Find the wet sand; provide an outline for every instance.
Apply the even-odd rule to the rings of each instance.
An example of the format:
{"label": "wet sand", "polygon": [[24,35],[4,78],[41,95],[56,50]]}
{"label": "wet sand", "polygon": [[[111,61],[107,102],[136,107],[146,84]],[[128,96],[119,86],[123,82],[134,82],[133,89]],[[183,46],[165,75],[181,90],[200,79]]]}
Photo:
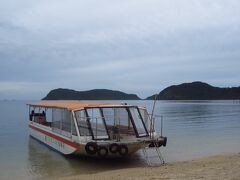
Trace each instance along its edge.
{"label": "wet sand", "polygon": [[125,179],[134,180],[149,180],[153,180],[157,179],[164,180],[168,179],[173,180],[207,179],[212,180],[216,179],[217,180],[222,179],[227,180],[231,179],[232,180],[240,180],[240,153],[237,154],[232,154],[213,156],[205,158],[195,160],[169,163],[156,167],[143,167],[123,169],[107,171],[102,172],[93,174],[86,174],[80,175],[61,178],[63,180],[73,180],[84,179],[96,180],[100,179],[111,180],[127,180]]}

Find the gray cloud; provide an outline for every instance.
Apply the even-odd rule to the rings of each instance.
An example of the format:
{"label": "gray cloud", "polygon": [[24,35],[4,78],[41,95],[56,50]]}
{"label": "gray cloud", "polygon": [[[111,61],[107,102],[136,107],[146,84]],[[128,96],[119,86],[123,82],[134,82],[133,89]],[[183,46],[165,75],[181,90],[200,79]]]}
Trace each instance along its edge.
{"label": "gray cloud", "polygon": [[177,1],[138,0],[122,1],[83,1],[71,0],[67,2],[63,1],[38,1],[34,2],[28,1],[0,2],[0,99],[9,98],[25,99],[23,98],[40,98],[51,89],[59,87],[66,87],[81,90],[96,88],[104,88],[117,89],[133,93],[138,93],[142,98],[159,91],[168,85],[197,80],[202,80],[217,86],[239,86],[239,75],[240,40],[239,36],[240,30],[240,3],[236,1],[215,0],[189,1],[185,0]]}

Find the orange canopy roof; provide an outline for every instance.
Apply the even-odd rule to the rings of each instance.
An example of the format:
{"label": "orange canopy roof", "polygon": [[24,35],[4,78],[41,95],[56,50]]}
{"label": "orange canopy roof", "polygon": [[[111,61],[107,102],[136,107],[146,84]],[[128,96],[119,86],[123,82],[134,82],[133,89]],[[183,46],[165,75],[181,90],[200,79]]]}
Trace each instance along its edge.
{"label": "orange canopy roof", "polygon": [[51,101],[47,100],[49,101],[44,101],[34,102],[27,105],[40,107],[57,108],[64,108],[70,110],[75,110],[80,109],[86,107],[95,107],[107,105],[112,105],[111,103],[103,102],[93,102],[75,101],[71,101],[65,100],[67,101],[61,100]]}

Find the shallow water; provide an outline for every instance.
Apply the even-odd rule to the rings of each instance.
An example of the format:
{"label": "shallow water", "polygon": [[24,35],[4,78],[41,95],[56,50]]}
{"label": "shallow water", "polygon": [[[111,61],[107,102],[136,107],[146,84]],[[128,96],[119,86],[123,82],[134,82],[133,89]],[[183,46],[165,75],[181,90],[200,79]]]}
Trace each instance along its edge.
{"label": "shallow water", "polygon": [[[29,137],[27,124],[28,114],[28,108],[25,101],[0,101],[0,115],[1,113],[0,123],[0,179],[34,179],[75,175],[85,173],[91,173],[113,169],[117,169],[130,167],[145,166],[146,162],[142,155],[141,150],[129,159],[107,160],[100,160],[70,156],[70,157],[63,156],[33,139]],[[185,160],[217,154],[240,152],[240,101],[158,101],[156,105],[155,114],[163,115],[164,123],[163,134],[168,137],[168,142],[167,147],[161,149],[166,161],[169,162],[181,160]],[[152,101],[126,101],[130,104],[137,104],[146,106],[150,113],[153,103]],[[155,127],[160,131],[160,119],[156,119]],[[151,149],[150,154],[156,154]]]}

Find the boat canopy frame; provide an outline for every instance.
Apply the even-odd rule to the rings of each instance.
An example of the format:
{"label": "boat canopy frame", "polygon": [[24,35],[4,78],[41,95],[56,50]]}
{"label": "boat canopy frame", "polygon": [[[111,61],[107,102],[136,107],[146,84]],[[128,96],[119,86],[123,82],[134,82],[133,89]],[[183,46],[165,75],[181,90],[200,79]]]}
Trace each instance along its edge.
{"label": "boat canopy frame", "polygon": [[[91,103],[91,105],[89,106],[82,107],[76,108],[70,109],[72,108],[66,108],[66,106],[62,107],[57,105],[58,106],[54,106],[54,102],[53,104],[49,103],[50,104],[45,105],[41,102],[37,102],[39,103],[28,104],[29,106],[29,113],[30,115],[30,110],[32,107],[35,111],[36,108],[42,109],[42,108],[46,110],[51,109],[62,109],[71,112],[72,116],[70,119],[74,120],[73,121],[73,125],[71,120],[71,127],[74,125],[77,132],[77,136],[82,136],[80,131],[79,126],[76,115],[76,112],[79,111],[83,110],[85,112],[86,116],[86,120],[88,129],[93,140],[109,140],[111,139],[109,131],[104,114],[103,113],[103,108],[124,108],[126,111],[129,119],[134,130],[135,134],[137,138],[148,137],[149,135],[146,125],[144,121],[141,113],[138,106],[129,105],[125,104],[121,105],[115,105],[107,103]],[[101,118],[106,132],[107,137],[105,138],[101,138],[95,137],[93,130],[91,119],[91,117],[88,112],[88,109],[99,109],[101,114]],[[136,124],[132,114],[130,110],[130,108],[135,108],[137,111],[141,123],[145,132],[141,136],[141,133],[139,133],[138,128]],[[71,129],[71,133],[73,136],[72,131],[72,127]],[[92,104],[96,104],[96,106],[95,106]],[[86,103],[85,103],[83,104],[88,104]]]}
{"label": "boat canopy frame", "polygon": [[[103,113],[103,108],[125,108],[128,115],[130,121],[133,127],[135,134],[137,138],[148,137],[149,135],[149,133],[143,119],[142,114],[141,114],[139,109],[138,106],[120,105],[122,106],[105,106],[99,107],[101,106],[91,107],[87,107],[82,109],[76,110],[74,110],[75,119],[77,120],[77,119],[76,114],[75,112],[83,110],[85,112],[86,116],[86,121],[88,125],[88,128],[90,132],[90,134],[93,140],[108,140],[112,139],[110,137],[109,130],[107,127],[107,125],[105,117]],[[97,108],[99,109],[101,113],[101,117],[98,117],[102,119],[105,130],[106,130],[107,138],[97,138],[94,136],[92,124],[90,121],[91,117],[88,112],[87,110],[90,109],[94,109]],[[130,113],[130,108],[134,108],[138,110],[137,111],[144,129],[145,133],[144,135],[141,135],[139,132],[133,117],[131,111]],[[81,133],[79,129],[80,135]],[[78,120],[77,123],[79,126],[78,122]]]}

